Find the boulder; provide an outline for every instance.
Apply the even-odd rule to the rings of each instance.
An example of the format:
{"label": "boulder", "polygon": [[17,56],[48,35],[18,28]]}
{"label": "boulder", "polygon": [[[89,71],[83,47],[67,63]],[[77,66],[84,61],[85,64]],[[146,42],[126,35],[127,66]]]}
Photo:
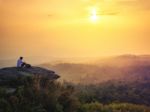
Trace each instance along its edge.
{"label": "boulder", "polygon": [[4,68],[0,69],[0,82],[8,80],[12,80],[20,77],[29,76],[35,76],[42,77],[46,77],[51,80],[55,80],[59,78],[61,76],[57,75],[54,71],[49,70],[39,67],[24,68],[10,67],[8,68]]}

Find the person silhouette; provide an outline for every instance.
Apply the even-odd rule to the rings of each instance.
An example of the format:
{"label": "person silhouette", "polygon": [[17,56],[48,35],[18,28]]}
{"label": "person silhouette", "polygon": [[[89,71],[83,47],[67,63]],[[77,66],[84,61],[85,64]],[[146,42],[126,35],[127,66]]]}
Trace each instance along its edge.
{"label": "person silhouette", "polygon": [[26,63],[24,62],[23,61],[23,57],[20,57],[17,61],[17,67],[25,67]]}
{"label": "person silhouette", "polygon": [[23,57],[20,57],[17,61],[17,67],[22,68],[31,68],[31,65],[24,62],[23,61]]}

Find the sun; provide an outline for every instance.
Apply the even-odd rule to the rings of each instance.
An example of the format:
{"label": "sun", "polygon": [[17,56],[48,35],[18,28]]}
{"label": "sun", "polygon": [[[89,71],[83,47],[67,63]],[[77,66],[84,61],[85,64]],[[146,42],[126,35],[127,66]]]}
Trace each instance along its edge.
{"label": "sun", "polygon": [[91,12],[91,16],[90,17],[91,21],[96,22],[98,18],[97,13],[97,12],[96,8],[92,8]]}

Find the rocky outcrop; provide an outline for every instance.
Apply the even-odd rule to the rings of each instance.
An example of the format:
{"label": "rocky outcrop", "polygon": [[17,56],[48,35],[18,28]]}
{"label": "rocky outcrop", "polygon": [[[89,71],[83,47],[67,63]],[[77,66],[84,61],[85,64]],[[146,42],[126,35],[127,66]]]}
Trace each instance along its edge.
{"label": "rocky outcrop", "polygon": [[24,68],[8,67],[10,68],[4,68],[0,69],[0,82],[8,80],[16,79],[17,78],[27,76],[34,76],[45,77],[51,80],[55,80],[59,78],[61,76],[57,75],[54,71],[52,71],[42,68],[38,67]]}

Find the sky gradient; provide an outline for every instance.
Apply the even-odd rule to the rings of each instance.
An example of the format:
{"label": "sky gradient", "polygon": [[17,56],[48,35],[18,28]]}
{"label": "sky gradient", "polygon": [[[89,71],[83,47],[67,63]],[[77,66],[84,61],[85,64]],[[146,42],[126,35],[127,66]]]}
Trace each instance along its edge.
{"label": "sky gradient", "polygon": [[[42,56],[65,57],[93,57],[114,55],[123,54],[150,54],[150,13],[150,0],[0,0],[0,59],[22,56]],[[91,20],[92,16],[94,10],[96,14],[96,20]]]}

